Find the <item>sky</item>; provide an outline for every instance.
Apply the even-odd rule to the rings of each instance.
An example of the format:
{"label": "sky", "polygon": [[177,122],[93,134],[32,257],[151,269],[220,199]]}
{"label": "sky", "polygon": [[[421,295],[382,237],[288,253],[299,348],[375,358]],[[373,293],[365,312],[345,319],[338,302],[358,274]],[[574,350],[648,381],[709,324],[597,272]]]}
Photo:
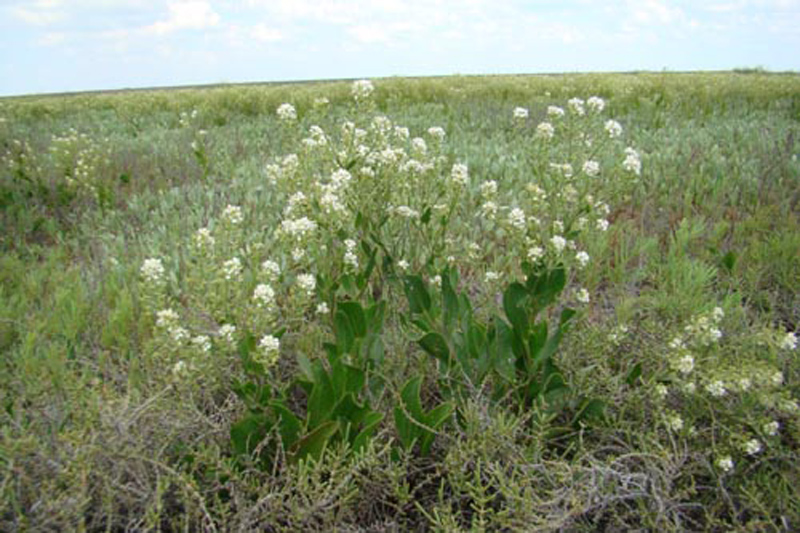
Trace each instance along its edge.
{"label": "sky", "polygon": [[573,72],[722,70],[758,66],[773,71],[800,71],[800,0],[540,0],[61,0],[0,0],[0,95],[5,95],[238,82],[470,74]]}

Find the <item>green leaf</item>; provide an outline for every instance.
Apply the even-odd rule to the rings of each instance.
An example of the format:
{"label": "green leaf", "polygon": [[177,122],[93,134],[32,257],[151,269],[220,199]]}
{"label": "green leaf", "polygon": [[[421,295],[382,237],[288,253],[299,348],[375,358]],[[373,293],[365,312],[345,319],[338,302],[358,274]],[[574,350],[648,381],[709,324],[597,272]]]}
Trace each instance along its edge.
{"label": "green leaf", "polygon": [[732,250],[726,253],[722,258],[720,262],[721,265],[728,274],[733,273],[737,260],[737,254]]}
{"label": "green leaf", "polygon": [[626,376],[625,381],[629,386],[634,386],[639,379],[642,375],[642,364],[639,362],[634,365],[629,371]]}
{"label": "green leaf", "polygon": [[590,400],[584,400],[584,401],[573,419],[573,425],[579,425],[585,422],[596,422],[603,423],[605,420],[605,403],[598,399],[594,399]]}
{"label": "green leaf", "polygon": [[321,425],[298,441],[291,452],[291,457],[293,461],[298,461],[310,456],[316,458],[320,456],[330,438],[338,432],[339,428],[339,423],[335,421],[329,421]]}
{"label": "green leaf", "polygon": [[337,398],[330,378],[326,371],[319,366],[315,367],[315,376],[314,385],[310,396],[309,396],[307,409],[308,413],[308,424],[310,428],[314,428],[326,421],[329,420],[337,402]]}
{"label": "green leaf", "polygon": [[250,413],[234,424],[230,430],[230,437],[234,452],[238,455],[250,455],[265,438],[272,426],[271,422],[265,414],[261,413]]}
{"label": "green leaf", "polygon": [[459,316],[459,301],[451,282],[449,271],[445,270],[441,275],[442,281],[442,298],[444,314],[443,315],[443,327],[447,330],[452,329],[456,322]]}
{"label": "green leaf", "polygon": [[308,381],[313,381],[314,376],[311,363],[306,354],[298,352],[296,357],[299,369],[303,377]]}
{"label": "green leaf", "polygon": [[519,283],[514,282],[505,291],[503,295],[503,305],[506,316],[514,329],[522,337],[526,336],[529,325],[528,316],[524,308],[524,304],[528,294],[526,287]]}
{"label": "green leaf", "polygon": [[426,225],[430,222],[432,211],[431,207],[427,207],[423,212],[420,218],[420,221],[422,225]]}
{"label": "green leaf", "polygon": [[354,344],[355,336],[350,320],[346,313],[338,309],[334,314],[334,331],[336,338],[338,348],[341,353],[349,353]]}
{"label": "green leaf", "polygon": [[278,427],[281,437],[284,449],[288,449],[294,445],[303,429],[300,421],[281,401],[273,401],[271,404],[272,409],[278,417]]}
{"label": "green leaf", "polygon": [[349,320],[352,331],[356,338],[361,338],[367,335],[367,323],[364,311],[361,305],[358,302],[346,301],[337,303],[337,310],[343,312]]}
{"label": "green leaf", "polygon": [[417,341],[424,351],[441,361],[445,365],[449,365],[450,361],[450,350],[445,339],[439,333],[433,332],[429,332]]}
{"label": "green leaf", "polygon": [[367,308],[366,313],[367,329],[372,332],[379,333],[382,331],[386,312],[386,301],[380,301]]}
{"label": "green leaf", "polygon": [[[424,424],[434,430],[438,430],[441,425],[449,418],[453,410],[453,406],[448,403],[443,403],[430,411],[424,418]],[[435,437],[435,433],[424,429],[420,428],[423,434],[420,440],[420,454],[424,456],[428,455],[431,446]]]}
{"label": "green leaf", "polygon": [[382,413],[372,411],[363,418],[362,429],[352,441],[352,449],[357,452],[361,450],[366,445],[368,441],[377,429],[384,416]]}
{"label": "green leaf", "polygon": [[494,321],[495,329],[495,333],[493,341],[490,346],[491,361],[491,365],[494,370],[508,382],[514,381],[515,377],[515,371],[513,341],[513,331],[506,322],[499,317],[495,317]]}
{"label": "green leaf", "polygon": [[429,310],[431,306],[431,299],[428,291],[422,278],[416,275],[408,275],[403,278],[404,288],[409,304],[412,313],[423,313]]}

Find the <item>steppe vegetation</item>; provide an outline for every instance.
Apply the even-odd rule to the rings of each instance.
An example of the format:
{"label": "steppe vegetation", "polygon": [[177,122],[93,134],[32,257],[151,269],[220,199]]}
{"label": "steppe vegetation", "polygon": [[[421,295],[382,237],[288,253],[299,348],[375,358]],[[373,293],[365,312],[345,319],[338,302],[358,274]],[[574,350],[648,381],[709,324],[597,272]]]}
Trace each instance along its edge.
{"label": "steppe vegetation", "polygon": [[800,310],[800,76],[742,72],[437,78],[240,86],[0,99],[0,530],[408,531],[799,530],[800,526],[800,370],[796,349]]}

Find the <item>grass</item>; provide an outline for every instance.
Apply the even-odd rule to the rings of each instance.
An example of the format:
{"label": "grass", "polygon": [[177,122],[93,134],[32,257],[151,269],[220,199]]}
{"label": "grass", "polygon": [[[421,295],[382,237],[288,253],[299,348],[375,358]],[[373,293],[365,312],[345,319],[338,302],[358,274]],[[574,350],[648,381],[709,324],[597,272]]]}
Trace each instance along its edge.
{"label": "grass", "polygon": [[[376,80],[374,92],[354,103],[350,82],[236,86],[0,99],[0,365],[0,523],[3,530],[567,530],[791,530],[799,528],[798,465],[800,372],[790,334],[799,331],[800,81],[796,75],[743,72],[465,77]],[[603,97],[605,110],[577,115],[569,98]],[[299,234],[275,229],[306,216],[316,229]],[[328,143],[303,148],[311,125],[321,126]],[[635,147],[641,174],[624,169],[625,147]],[[275,111],[285,101],[296,107],[297,121],[280,121]],[[396,124],[426,141],[425,153],[392,128]],[[611,118],[622,124],[622,137],[609,139],[602,126]],[[290,152],[298,154],[299,168],[276,171]],[[146,259],[159,259],[164,272],[142,273]],[[343,186],[330,177],[342,165],[352,174]],[[597,178],[580,169],[589,158],[600,164]],[[548,141],[536,127],[547,120],[556,126]],[[459,162],[469,168],[464,184],[451,171]],[[277,352],[258,344],[268,335],[280,340]],[[258,285],[269,285],[271,298],[253,299]],[[341,125],[348,120],[366,131],[363,138]],[[199,242],[198,229],[207,227],[215,242]],[[273,276],[260,265],[275,260],[281,272]],[[563,118],[547,114],[549,104],[567,110]],[[445,129],[443,142],[427,131],[433,125]],[[393,126],[383,131],[375,115],[388,116]],[[572,163],[572,177],[549,165]],[[530,111],[523,121],[511,116],[517,106]],[[582,268],[574,252],[585,251],[591,259]],[[229,341],[223,334],[225,323],[237,327]],[[525,214],[520,226],[510,215],[515,208]],[[303,288],[303,274],[311,274],[315,287]],[[553,236],[574,243],[561,250]],[[240,207],[239,223],[226,206]]]}

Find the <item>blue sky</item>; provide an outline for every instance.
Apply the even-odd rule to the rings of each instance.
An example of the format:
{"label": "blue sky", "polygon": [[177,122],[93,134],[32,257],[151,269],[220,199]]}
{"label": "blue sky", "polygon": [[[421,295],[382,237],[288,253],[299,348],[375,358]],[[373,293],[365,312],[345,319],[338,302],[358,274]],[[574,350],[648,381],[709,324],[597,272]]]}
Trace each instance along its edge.
{"label": "blue sky", "polygon": [[800,70],[800,0],[610,0],[599,2],[584,0],[507,1],[495,0],[0,0],[0,95],[229,82],[423,75],[643,70],[703,70],[758,66],[773,70]]}

